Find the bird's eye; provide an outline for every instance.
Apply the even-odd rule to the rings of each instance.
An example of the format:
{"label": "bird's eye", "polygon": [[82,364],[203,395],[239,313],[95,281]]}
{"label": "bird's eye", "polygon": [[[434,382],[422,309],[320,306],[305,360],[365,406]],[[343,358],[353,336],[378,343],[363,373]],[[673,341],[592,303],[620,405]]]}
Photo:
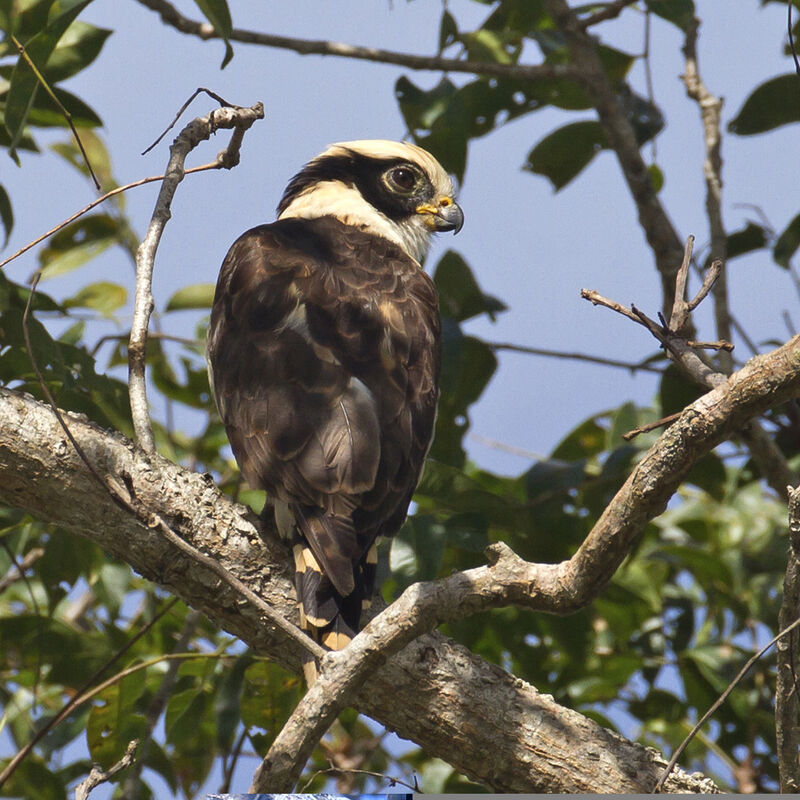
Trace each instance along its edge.
{"label": "bird's eye", "polygon": [[417,177],[415,172],[411,169],[407,167],[395,167],[388,172],[387,177],[389,182],[392,187],[404,193],[408,193],[412,191],[416,184]]}

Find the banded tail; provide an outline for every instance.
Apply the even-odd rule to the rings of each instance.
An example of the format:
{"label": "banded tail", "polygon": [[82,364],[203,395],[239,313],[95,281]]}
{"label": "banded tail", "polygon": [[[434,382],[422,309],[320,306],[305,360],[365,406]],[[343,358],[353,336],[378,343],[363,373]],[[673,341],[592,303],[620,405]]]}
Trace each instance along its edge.
{"label": "banded tail", "polygon": [[[290,539],[295,567],[295,585],[302,628],[316,641],[328,650],[341,650],[354,638],[360,629],[362,612],[370,605],[377,571],[377,540],[373,539],[364,552],[358,545],[358,539],[348,518],[336,518],[323,514],[320,510],[294,505],[292,509],[294,521],[291,530]],[[316,661],[310,655],[302,667],[309,687],[317,679]],[[342,543],[351,543],[351,548],[343,548]]]}

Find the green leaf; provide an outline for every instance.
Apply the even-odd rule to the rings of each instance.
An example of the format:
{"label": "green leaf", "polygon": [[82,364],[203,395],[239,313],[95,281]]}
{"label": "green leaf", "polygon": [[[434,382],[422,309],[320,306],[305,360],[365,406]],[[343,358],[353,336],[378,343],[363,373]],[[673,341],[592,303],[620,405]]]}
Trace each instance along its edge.
{"label": "green leaf", "polygon": [[695,6],[693,0],[646,0],[647,9],[658,16],[674,24],[684,31],[687,31],[693,23],[695,16]]}
{"label": "green leaf", "polygon": [[483,62],[511,64],[515,61],[514,55],[510,52],[505,38],[497,32],[484,29],[480,29],[474,32],[460,34],[458,38],[466,47],[468,59]]}
{"label": "green leaf", "polygon": [[663,172],[656,164],[650,164],[647,169],[649,175],[653,186],[653,188],[656,193],[660,192],[664,185],[665,179]]}
{"label": "green leaf", "polygon": [[225,44],[225,54],[221,66],[222,69],[229,63],[233,56],[233,50],[229,41],[232,31],[232,20],[227,2],[227,0],[195,0],[196,5],[212,25],[215,31]]}
{"label": "green leaf", "polygon": [[[73,124],[78,128],[90,128],[102,125],[102,121],[97,113],[84,101],[71,93],[57,87],[53,92],[65,110],[70,114]],[[28,124],[39,127],[68,127],[67,121],[56,103],[46,93],[42,92],[37,95],[28,115]]]}
{"label": "green leaf", "polygon": [[728,260],[766,247],[768,239],[768,234],[764,227],[749,221],[744,228],[728,235],[727,240],[726,255]]}
{"label": "green leaf", "polygon": [[56,775],[48,769],[39,757],[31,754],[18,767],[9,778],[8,782],[4,784],[4,794],[8,797],[35,798],[39,800],[67,800],[67,791],[63,781]]}
{"label": "green leaf", "polygon": [[200,283],[187,286],[180,289],[171,296],[166,305],[165,311],[169,311],[193,309],[209,309],[212,305],[215,289],[215,284],[211,283]]}
{"label": "green leaf", "polygon": [[39,253],[39,262],[43,270],[43,276],[47,278],[70,271],[82,265],[114,243],[118,228],[118,220],[106,214],[87,215],[65,227],[51,238],[47,246]]}
{"label": "green leaf", "polygon": [[497,298],[483,293],[479,287],[472,271],[462,257],[454,251],[450,250],[441,258],[434,271],[434,278],[440,297],[441,314],[460,323],[485,312],[494,322],[496,314],[506,310],[507,306]]}
{"label": "green leaf", "polygon": [[797,214],[786,228],[779,236],[773,248],[773,260],[780,266],[788,269],[790,265],[790,261],[800,245],[800,214]]}
{"label": "green leaf", "polygon": [[13,228],[14,222],[13,212],[9,196],[4,187],[0,184],[0,218],[4,231],[4,236],[3,247],[7,246],[10,234]]}
{"label": "green leaf", "polygon": [[75,75],[90,65],[99,55],[107,38],[112,34],[111,30],[99,28],[83,22],[77,21],[70,26],[62,37],[49,59],[43,73],[45,77],[51,85]]}
{"label": "green leaf", "polygon": [[439,40],[439,51],[441,52],[454,43],[458,34],[458,25],[453,15],[446,9],[443,11],[440,23]]}
{"label": "green leaf", "polygon": [[93,283],[84,287],[72,297],[63,301],[64,307],[69,308],[79,307],[97,310],[106,317],[112,316],[112,312],[124,305],[127,301],[127,290],[122,286],[110,282],[103,281]]}
{"label": "green leaf", "polygon": [[403,76],[396,83],[395,92],[406,123],[418,143],[434,154],[449,171],[462,178],[466,167],[467,146],[470,139],[486,135],[501,125],[549,105],[570,109],[587,109],[591,105],[582,88],[574,82],[566,80],[523,80],[478,78],[458,88],[446,77],[430,90],[422,90]]}
{"label": "green leaf", "polygon": [[674,364],[670,364],[664,371],[660,382],[659,393],[662,415],[667,416],[681,411],[701,396],[705,392],[694,383]]}
{"label": "green leaf", "polygon": [[406,548],[399,547],[397,553],[392,552],[392,567],[394,572],[407,579],[400,584],[402,589],[413,581],[432,580],[438,576],[444,553],[446,534],[446,526],[435,517],[427,514],[416,514],[407,518],[397,537],[398,541],[407,544]]}
{"label": "green leaf", "polygon": [[745,101],[735,118],[728,124],[728,131],[741,136],[758,134],[774,129],[783,125],[800,121],[800,78],[794,72],[770,79],[756,88]]}
{"label": "green leaf", "polygon": [[[10,155],[15,156],[15,148],[21,137],[38,92],[42,88],[38,78],[24,57],[20,55],[12,73],[9,90],[6,99],[4,123],[11,137]],[[75,19],[92,0],[62,0],[51,7],[47,26],[24,44],[27,55],[42,73],[58,42]]]}
{"label": "green leaf", "polygon": [[599,152],[608,146],[605,134],[600,123],[593,121],[584,121],[570,124],[556,130],[540,141],[530,152],[523,168],[548,178],[556,190],[563,188],[583,170]]}
{"label": "green leaf", "polygon": [[434,442],[431,451],[431,457],[459,466],[464,463],[465,457],[461,442],[469,426],[467,408],[478,399],[496,370],[497,362],[495,355],[485,343],[474,337],[464,335],[453,320],[445,318],[442,325],[442,352],[441,391]]}
{"label": "green leaf", "polygon": [[142,669],[129,674],[117,683],[111,685],[100,694],[99,701],[92,708],[86,729],[87,742],[93,761],[107,768],[111,766],[121,758],[131,740],[142,736],[147,728],[147,724],[137,705],[145,690],[146,671]]}

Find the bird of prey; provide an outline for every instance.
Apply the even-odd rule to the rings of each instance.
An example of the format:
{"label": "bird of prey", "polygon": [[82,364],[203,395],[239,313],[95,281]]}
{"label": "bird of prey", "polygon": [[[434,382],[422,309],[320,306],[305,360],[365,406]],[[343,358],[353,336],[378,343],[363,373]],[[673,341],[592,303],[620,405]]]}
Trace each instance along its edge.
{"label": "bird of prey", "polygon": [[231,247],[221,267],[209,327],[207,352],[212,389],[238,465],[251,487],[264,489],[273,505],[278,530],[293,544],[295,581],[302,625],[327,649],[341,649],[357,634],[362,610],[374,592],[377,538],[394,535],[403,523],[434,432],[440,363],[440,325],[435,285],[421,267],[433,232],[460,230],[464,220],[449,176],[431,154],[412,144],[381,140],[336,143],[305,165],[289,183],[278,206],[278,221],[247,230]]}

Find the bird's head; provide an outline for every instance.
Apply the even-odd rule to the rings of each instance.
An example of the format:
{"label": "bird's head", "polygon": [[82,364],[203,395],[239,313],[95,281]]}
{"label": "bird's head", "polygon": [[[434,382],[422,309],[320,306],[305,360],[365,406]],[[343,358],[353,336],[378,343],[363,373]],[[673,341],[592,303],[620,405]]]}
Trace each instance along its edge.
{"label": "bird's head", "polygon": [[334,216],[348,224],[356,225],[396,243],[415,260],[421,261],[426,254],[432,233],[447,231],[459,232],[463,224],[463,212],[455,201],[452,180],[434,157],[422,148],[409,143],[384,140],[363,140],[335,144],[311,161],[290,181],[278,207],[279,217],[317,218],[323,216]]}

